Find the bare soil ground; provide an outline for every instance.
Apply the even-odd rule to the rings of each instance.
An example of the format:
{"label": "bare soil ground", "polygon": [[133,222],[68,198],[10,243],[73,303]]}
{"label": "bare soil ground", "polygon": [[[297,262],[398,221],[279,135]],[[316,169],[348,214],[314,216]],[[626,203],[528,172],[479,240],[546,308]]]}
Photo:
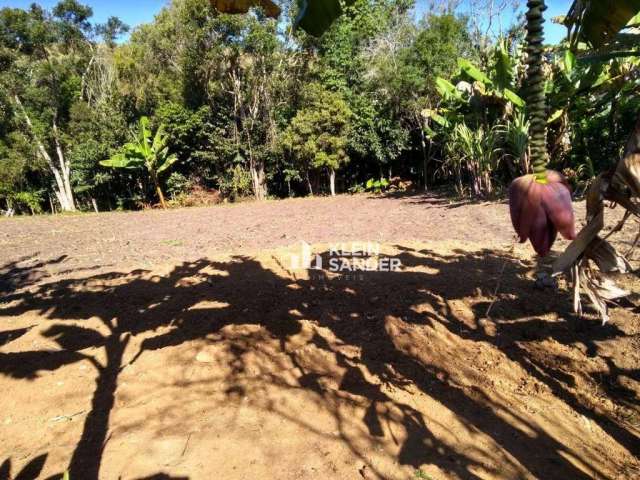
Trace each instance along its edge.
{"label": "bare soil ground", "polygon": [[[436,197],[377,198],[341,196],[167,211],[8,219],[0,221],[0,479],[58,478],[68,468],[72,479],[550,479],[640,479],[640,322],[636,295],[612,309],[612,321],[604,327],[589,309],[584,319],[571,313],[571,299],[562,280],[559,289],[535,289],[533,278],[540,265],[527,245],[514,245],[506,204],[496,203],[463,204]],[[327,268],[336,242],[380,242],[379,256],[401,260],[399,271],[332,272]],[[323,269],[293,269],[292,256],[300,255],[303,240],[323,259]],[[632,241],[638,224],[631,222],[618,238],[622,249]],[[640,292],[640,281],[633,275],[623,285]]]}

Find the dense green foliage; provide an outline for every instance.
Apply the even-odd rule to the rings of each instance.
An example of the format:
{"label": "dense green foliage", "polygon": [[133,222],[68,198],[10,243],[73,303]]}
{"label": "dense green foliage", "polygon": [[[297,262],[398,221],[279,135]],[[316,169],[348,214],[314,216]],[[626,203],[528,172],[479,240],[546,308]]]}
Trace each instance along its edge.
{"label": "dense green foliage", "polygon": [[142,168],[146,169],[158,195],[162,207],[167,208],[160,183],[160,176],[170,168],[178,159],[177,155],[168,153],[168,137],[165,132],[165,126],[161,124],[154,135],[151,131],[148,118],[144,115],[139,121],[139,130],[135,136],[133,141],[125,144],[121,152],[106,160],[101,161],[100,165],[107,167],[134,170]]}
{"label": "dense green foliage", "polygon": [[[486,196],[498,193],[510,180],[529,168],[523,97],[524,62],[522,25],[514,25],[504,37],[478,39],[464,15],[450,8],[429,11],[416,21],[411,0],[360,0],[346,3],[343,13],[319,39],[290,27],[298,8],[296,2],[281,4],[283,13],[277,21],[256,9],[241,15],[219,14],[204,0],[172,0],[151,23],[138,27],[123,41],[127,26],[114,17],[102,26],[91,23],[91,9],[72,0],[63,0],[49,12],[35,5],[28,10],[6,8],[0,9],[0,207],[27,213],[56,210],[135,208],[155,202],[162,189],[175,199],[195,188],[216,189],[231,200],[250,195],[260,198],[360,190],[386,179],[401,177],[423,187],[450,185],[463,194]],[[553,168],[568,171],[575,182],[584,182],[616,157],[638,109],[638,64],[625,56],[596,62],[576,61],[581,52],[567,53],[568,44],[547,49],[546,87],[549,100],[549,148]],[[135,158],[133,145],[144,145],[140,131],[142,117],[148,117],[148,134],[161,130],[163,157],[154,169],[109,168],[116,159]],[[172,169],[159,176],[157,169],[169,157]]]}

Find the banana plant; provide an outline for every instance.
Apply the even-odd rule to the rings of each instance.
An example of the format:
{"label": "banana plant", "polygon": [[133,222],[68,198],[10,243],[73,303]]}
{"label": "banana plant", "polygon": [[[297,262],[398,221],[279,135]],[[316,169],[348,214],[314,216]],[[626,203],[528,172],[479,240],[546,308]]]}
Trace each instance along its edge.
{"label": "banana plant", "polygon": [[605,2],[598,0],[575,0],[568,14],[564,19],[564,23],[568,30],[568,37],[572,50],[576,51],[582,47],[587,46],[592,48],[587,50],[583,49],[584,54],[583,59],[590,62],[608,61],[614,58],[623,57],[640,56],[640,33],[638,29],[640,22],[640,0],[618,0],[614,2]]}
{"label": "banana plant", "polygon": [[461,71],[467,76],[473,79],[477,90],[483,93],[484,96],[499,98],[521,108],[525,106],[524,100],[510,88],[511,86],[513,71],[512,65],[504,59],[502,51],[499,57],[500,61],[495,66],[492,72],[493,79],[468,60],[463,58],[458,58],[458,65]]}
{"label": "banana plant", "polygon": [[[506,118],[513,110],[520,111],[525,107],[525,102],[515,91],[515,60],[510,53],[505,41],[499,41],[494,49],[492,68],[487,72],[483,71],[467,59],[463,58],[458,58],[459,73],[453,77],[460,80],[455,84],[445,78],[437,77],[435,81],[435,87],[443,102],[438,109],[427,109],[422,112],[424,116],[440,126],[449,127],[451,108],[459,111],[461,106],[477,103],[489,105],[501,105],[503,110],[502,115]],[[467,80],[472,80],[470,84]]]}
{"label": "banana plant", "polygon": [[576,44],[579,40],[588,42],[595,48],[599,48],[616,39],[620,32],[636,17],[640,11],[640,0],[617,0],[613,2],[604,2],[600,0],[575,0],[572,5],[568,14],[564,19],[564,23],[569,29],[571,43]]}
{"label": "banana plant", "polygon": [[119,168],[133,170],[144,168],[146,169],[153,183],[162,208],[168,208],[160,185],[160,176],[168,170],[179,158],[174,154],[169,154],[168,141],[168,136],[165,132],[164,125],[160,125],[153,136],[148,118],[144,115],[139,122],[138,130],[133,141],[124,145],[122,151],[108,159],[100,162],[102,166],[113,168]]}

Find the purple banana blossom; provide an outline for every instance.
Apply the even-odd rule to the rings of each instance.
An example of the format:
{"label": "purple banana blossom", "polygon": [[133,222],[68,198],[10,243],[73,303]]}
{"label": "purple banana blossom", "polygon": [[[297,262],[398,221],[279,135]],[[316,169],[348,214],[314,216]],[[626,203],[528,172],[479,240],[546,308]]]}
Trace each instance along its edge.
{"label": "purple banana blossom", "polygon": [[534,249],[541,257],[548,254],[559,231],[565,239],[573,240],[576,236],[570,188],[564,176],[554,170],[548,170],[543,174],[532,174],[519,177],[512,182],[509,189],[509,203],[512,223],[521,243],[529,239]]}

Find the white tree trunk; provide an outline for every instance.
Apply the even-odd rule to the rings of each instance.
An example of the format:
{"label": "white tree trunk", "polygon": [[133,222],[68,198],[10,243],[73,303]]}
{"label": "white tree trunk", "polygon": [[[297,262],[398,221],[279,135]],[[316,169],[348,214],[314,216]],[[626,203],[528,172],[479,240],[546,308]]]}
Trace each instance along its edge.
{"label": "white tree trunk", "polygon": [[336,177],[335,171],[334,169],[330,169],[329,172],[330,188],[331,196],[335,196],[336,195],[335,190],[335,175]]}
{"label": "white tree trunk", "polygon": [[60,165],[60,170],[62,173],[62,177],[64,192],[67,199],[67,206],[69,212],[76,212],[76,206],[73,197],[73,190],[71,190],[71,182],[69,178],[71,171],[71,166],[67,160],[66,161],[60,145],[60,141],[58,138],[58,127],[56,124],[55,116],[53,122],[53,134],[56,144],[56,152],[58,156],[58,162]]}
{"label": "white tree trunk", "polygon": [[54,117],[52,124],[53,129],[57,155],[62,175],[64,191],[67,199],[68,211],[76,211],[73,193],[70,182],[70,163],[65,159],[59,140],[57,125]]}
{"label": "white tree trunk", "polygon": [[62,170],[62,175],[60,170],[53,162],[51,157],[45,149],[43,144],[38,137],[34,129],[31,121],[18,96],[14,94],[14,100],[21,110],[23,114],[26,123],[37,145],[38,151],[47,164],[53,175],[56,186],[54,192],[60,204],[62,211],[75,211],[72,193],[69,180],[69,164],[65,162],[61,149],[58,143],[56,127],[56,141],[59,159]]}
{"label": "white tree trunk", "polygon": [[265,177],[264,168],[262,164],[257,165],[252,161],[250,164],[250,172],[252,180],[252,184],[256,200],[265,200],[267,196],[267,191]]}
{"label": "white tree trunk", "polygon": [[423,157],[423,167],[424,187],[424,191],[427,192],[428,190],[428,158],[426,150],[426,144],[425,139],[424,130],[421,125],[420,131],[421,137],[421,146]]}
{"label": "white tree trunk", "polygon": [[309,170],[306,170],[306,180],[309,193],[310,197],[314,195],[312,184],[311,185]]}

